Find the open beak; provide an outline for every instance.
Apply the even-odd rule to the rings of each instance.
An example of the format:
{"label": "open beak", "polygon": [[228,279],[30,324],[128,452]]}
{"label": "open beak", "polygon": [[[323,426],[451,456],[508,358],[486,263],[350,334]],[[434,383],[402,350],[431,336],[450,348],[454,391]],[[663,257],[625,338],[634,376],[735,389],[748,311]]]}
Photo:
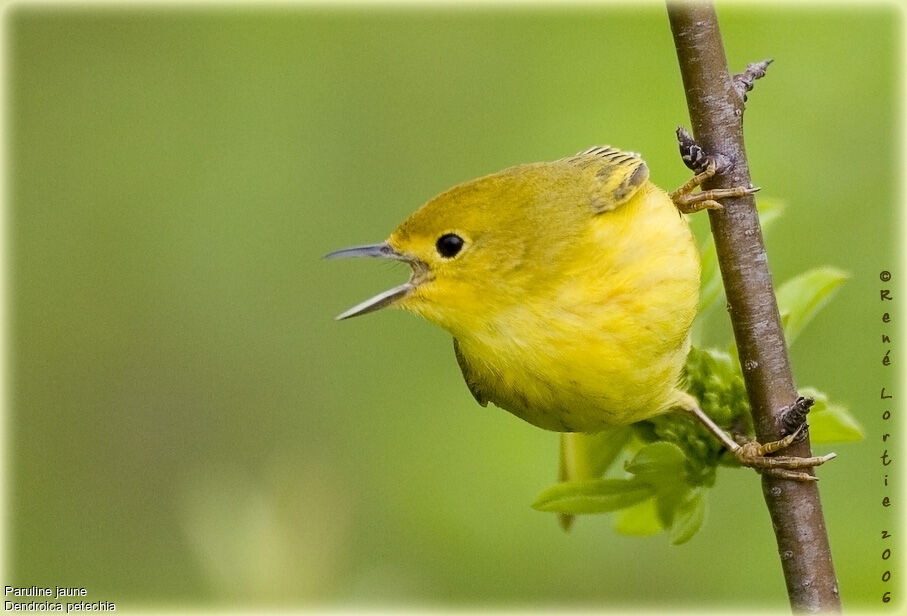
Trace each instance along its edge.
{"label": "open beak", "polygon": [[338,250],[325,255],[324,259],[334,259],[358,257],[373,257],[397,260],[407,262],[413,267],[414,275],[408,282],[378,294],[354,306],[336,317],[336,320],[342,320],[375,311],[391,304],[405,296],[415,288],[416,284],[414,280],[415,273],[421,269],[426,269],[422,263],[399,253],[386,243],[360,246]]}

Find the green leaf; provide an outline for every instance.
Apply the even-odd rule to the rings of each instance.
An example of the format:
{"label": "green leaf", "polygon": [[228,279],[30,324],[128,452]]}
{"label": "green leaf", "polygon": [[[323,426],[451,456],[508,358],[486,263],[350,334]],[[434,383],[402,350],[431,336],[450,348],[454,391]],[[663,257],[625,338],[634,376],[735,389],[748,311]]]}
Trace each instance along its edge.
{"label": "green leaf", "polygon": [[673,443],[665,441],[657,441],[644,446],[625,466],[626,470],[635,474],[646,481],[659,483],[683,481],[686,474],[686,456],[681,448]]}
{"label": "green leaf", "polygon": [[647,536],[655,534],[663,530],[656,513],[655,499],[647,499],[635,505],[623,509],[616,513],[614,527],[616,531],[626,535],[641,536]]}
{"label": "green leaf", "polygon": [[826,266],[805,272],[787,281],[777,289],[776,295],[788,346],[792,345],[801,331],[828,302],[833,296],[840,284],[848,278],[847,273],[832,267]]}
{"label": "green leaf", "polygon": [[705,514],[705,500],[702,490],[694,490],[677,508],[670,531],[670,539],[673,544],[678,545],[684,543],[693,537],[702,525]]}
{"label": "green leaf", "polygon": [[664,528],[671,528],[678,508],[691,491],[691,487],[685,483],[674,483],[676,484],[664,486],[659,491],[655,499],[657,517]]}
{"label": "green leaf", "polygon": [[652,496],[656,491],[651,485],[635,479],[602,479],[598,480],[578,481],[556,484],[543,491],[532,505],[535,509],[542,511],[576,514],[581,513],[600,513],[613,511],[631,506]]}
{"label": "green leaf", "polygon": [[688,459],[683,450],[676,444],[666,441],[656,441],[645,446],[625,465],[627,470],[635,474],[640,479],[656,487],[655,507],[657,519],[662,527],[670,528],[676,509],[690,489],[688,482]]}
{"label": "green leaf", "polygon": [[852,442],[861,440],[865,437],[863,430],[859,423],[849,412],[845,406],[829,402],[827,395],[812,388],[803,388],[800,394],[814,399],[815,403],[811,409],[808,418],[810,429],[810,438],[813,443]]}

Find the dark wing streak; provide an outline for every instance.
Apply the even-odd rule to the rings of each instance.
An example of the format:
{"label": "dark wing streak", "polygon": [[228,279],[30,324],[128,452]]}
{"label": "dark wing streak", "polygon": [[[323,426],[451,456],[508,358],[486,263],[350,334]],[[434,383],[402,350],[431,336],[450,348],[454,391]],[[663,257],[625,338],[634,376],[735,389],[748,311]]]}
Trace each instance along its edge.
{"label": "dark wing streak", "polygon": [[472,374],[472,371],[466,359],[461,352],[459,348],[458,341],[454,337],[453,344],[457,361],[465,381],[471,393],[476,400],[482,407],[486,407],[488,403],[488,399],[478,387]]}
{"label": "dark wing streak", "polygon": [[583,167],[596,169],[595,173],[596,187],[590,196],[590,203],[593,211],[599,214],[616,209],[632,197],[648,179],[649,175],[648,167],[639,154],[623,151],[611,146],[595,146],[563,160]]}

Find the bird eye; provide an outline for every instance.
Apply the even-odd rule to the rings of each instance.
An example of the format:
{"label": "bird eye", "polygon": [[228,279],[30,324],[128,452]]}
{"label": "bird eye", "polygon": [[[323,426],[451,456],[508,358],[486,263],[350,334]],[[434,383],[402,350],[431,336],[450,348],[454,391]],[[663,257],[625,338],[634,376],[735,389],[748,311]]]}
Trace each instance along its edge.
{"label": "bird eye", "polygon": [[459,236],[451,232],[440,237],[436,243],[436,248],[439,254],[445,258],[451,258],[458,254],[462,248],[464,243],[463,239]]}

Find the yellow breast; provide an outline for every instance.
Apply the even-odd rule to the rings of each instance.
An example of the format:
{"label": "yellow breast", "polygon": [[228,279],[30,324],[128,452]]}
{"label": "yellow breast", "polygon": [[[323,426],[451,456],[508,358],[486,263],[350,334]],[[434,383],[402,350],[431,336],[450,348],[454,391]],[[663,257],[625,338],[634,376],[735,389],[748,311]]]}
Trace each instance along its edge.
{"label": "yellow breast", "polygon": [[691,231],[664,191],[646,182],[631,200],[617,210],[601,215],[578,241],[567,259],[546,278],[538,281],[522,300],[456,336],[473,385],[487,400],[540,427],[553,430],[592,432],[641,420],[670,409],[689,345],[688,334],[697,308],[700,269],[698,252]]}

